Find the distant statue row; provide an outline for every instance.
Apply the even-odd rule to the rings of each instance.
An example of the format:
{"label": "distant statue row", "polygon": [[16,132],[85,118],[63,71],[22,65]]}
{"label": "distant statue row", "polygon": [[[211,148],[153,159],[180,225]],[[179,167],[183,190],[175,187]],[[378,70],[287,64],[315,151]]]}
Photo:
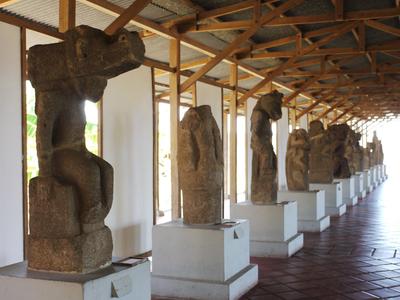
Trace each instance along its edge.
{"label": "distant statue row", "polygon": [[[180,124],[178,154],[178,165],[180,182],[183,198],[183,207],[184,223],[189,224],[214,224],[222,221],[223,156],[220,132],[213,117],[209,106],[200,106],[188,109]],[[365,150],[359,144],[362,135],[352,130],[347,124],[334,125],[325,130],[321,121],[312,121],[308,132],[303,129],[294,129],[290,135],[287,143],[286,166],[287,185],[289,190],[308,190],[309,183],[332,183],[334,178],[347,178],[354,174],[377,164],[382,164],[383,160],[382,146],[375,133],[373,140]],[[281,107],[283,94],[275,91],[261,97],[254,108],[251,117],[252,176],[251,181],[251,200],[253,204],[263,204],[276,203],[278,186],[277,179],[277,159],[272,146],[272,138],[271,121],[278,121],[282,115]]]}
{"label": "distant statue row", "polygon": [[383,155],[382,146],[375,133],[372,142],[364,149],[359,143],[361,135],[350,128],[347,124],[333,125],[326,130],[324,128],[322,122],[316,120],[310,123],[309,134],[303,129],[296,129],[290,134],[287,147],[286,162],[286,173],[288,190],[308,190],[308,183],[332,183],[334,178],[348,178],[355,174],[376,165],[383,163]]}

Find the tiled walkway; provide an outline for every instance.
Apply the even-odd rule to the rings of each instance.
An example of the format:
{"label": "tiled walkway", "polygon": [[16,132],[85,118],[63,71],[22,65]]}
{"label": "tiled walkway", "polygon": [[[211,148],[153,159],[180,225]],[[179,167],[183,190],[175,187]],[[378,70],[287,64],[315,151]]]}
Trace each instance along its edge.
{"label": "tiled walkway", "polygon": [[292,258],[286,259],[252,258],[252,262],[259,264],[259,284],[241,299],[249,300],[292,299],[400,299],[400,180],[391,177],[358,204],[341,217],[331,219],[331,227],[319,234],[305,234],[305,247]]}

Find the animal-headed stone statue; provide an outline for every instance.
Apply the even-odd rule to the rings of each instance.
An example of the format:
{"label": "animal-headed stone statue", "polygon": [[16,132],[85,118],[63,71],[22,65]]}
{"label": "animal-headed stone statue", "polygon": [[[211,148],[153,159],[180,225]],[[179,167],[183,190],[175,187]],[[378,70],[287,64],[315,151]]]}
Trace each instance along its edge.
{"label": "animal-headed stone statue", "polygon": [[50,271],[87,273],[111,264],[112,244],[111,231],[104,224],[104,220],[111,208],[113,197],[113,167],[102,159],[89,152],[86,147],[84,134],[86,122],[84,107],[85,100],[96,102],[102,97],[108,79],[140,66],[144,59],[144,45],[137,33],[131,33],[123,29],[113,36],[108,36],[102,31],[86,26],[80,26],[65,32],[65,41],[53,44],[33,46],[28,54],[29,77],[36,92],[37,136],[37,150],[39,162],[39,176],[31,180],[29,194],[30,228],[28,252],[28,268]]}
{"label": "animal-headed stone statue", "polygon": [[345,157],[347,136],[350,129],[347,124],[341,124],[337,125],[333,125],[328,128],[328,132],[329,132],[332,143],[333,159],[333,173],[335,178],[347,178],[351,177],[351,174],[348,161],[346,157]]}
{"label": "animal-headed stone statue", "polygon": [[262,96],[254,107],[251,117],[251,147],[253,151],[252,164],[251,200],[255,204],[264,204],[277,202],[277,161],[276,156],[273,150],[272,139],[271,121],[276,121],[280,119],[282,115],[281,107],[283,94],[276,91]]}
{"label": "animal-headed stone statue", "polygon": [[313,183],[332,183],[333,179],[333,161],[332,148],[330,136],[326,130],[324,130],[323,122],[316,120],[310,122],[309,130],[310,148],[310,160],[309,181]]}
{"label": "animal-headed stone statue", "polygon": [[310,144],[308,134],[306,130],[302,129],[295,129],[289,136],[287,145],[286,162],[286,170],[287,186],[289,190],[302,191],[307,191],[309,188],[309,178],[308,174],[309,168],[309,160]]}
{"label": "animal-headed stone statue", "polygon": [[183,200],[183,215],[185,224],[214,224],[221,223],[222,213],[223,160],[222,142],[219,129],[215,120],[212,114],[210,106],[204,105],[198,107],[190,108],[185,114],[179,126],[178,163],[180,185],[182,190]]}

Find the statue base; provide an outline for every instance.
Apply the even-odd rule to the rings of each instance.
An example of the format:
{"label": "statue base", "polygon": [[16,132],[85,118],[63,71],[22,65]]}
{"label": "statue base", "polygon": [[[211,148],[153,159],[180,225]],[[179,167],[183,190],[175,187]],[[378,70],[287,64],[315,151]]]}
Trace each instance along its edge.
{"label": "statue base", "polygon": [[330,184],[322,183],[309,183],[309,190],[325,190],[325,209],[326,215],[333,216],[339,216],[343,215],[346,211],[346,204],[343,203],[342,194],[342,184],[339,182],[328,183]]}
{"label": "statue base", "polygon": [[355,176],[359,177],[357,178],[359,179],[355,181],[355,188],[356,194],[360,200],[361,200],[366,197],[366,191],[364,187],[364,180],[365,182],[364,176],[364,172],[356,172]]}
{"label": "statue base", "polygon": [[238,299],[258,283],[258,269],[257,265],[250,264],[249,243],[249,222],[245,220],[224,220],[222,224],[212,225],[184,225],[181,219],[153,226],[152,273],[152,294],[160,297],[194,299]]}
{"label": "statue base", "polygon": [[330,226],[330,217],[326,215],[325,210],[325,190],[315,191],[278,191],[278,202],[293,201],[297,201],[298,211],[298,230],[302,232],[321,232]]}
{"label": "statue base", "polygon": [[304,243],[303,234],[298,232],[297,218],[297,202],[291,202],[274,203],[261,205],[256,205],[249,202],[245,202],[231,205],[231,217],[247,219],[250,221],[250,252],[251,256],[262,257],[290,257],[302,248]]}
{"label": "statue base", "polygon": [[371,180],[373,188],[374,189],[376,189],[379,184],[378,177],[377,167],[375,166],[374,166],[370,168],[371,172]]}
{"label": "statue base", "polygon": [[150,262],[146,259],[132,260],[136,263],[124,264],[112,264],[111,266],[89,274],[71,274],[55,273],[32,271],[27,268],[27,262],[23,262],[0,268],[0,294],[2,300],[72,300],[110,300],[115,299],[128,300],[132,299],[147,300],[151,300],[150,281]]}
{"label": "statue base", "polygon": [[96,231],[69,238],[50,239],[40,238],[29,236],[28,259],[28,267],[33,270],[69,273],[89,273],[108,266],[111,264],[112,244],[112,238],[110,229],[106,226]]}
{"label": "statue base", "polygon": [[370,192],[371,180],[371,174],[369,169],[364,169],[362,173],[363,173],[363,187],[367,194],[368,193]]}
{"label": "statue base", "polygon": [[356,178],[353,174],[350,178],[335,178],[334,181],[343,183],[342,184],[342,195],[343,203],[347,205],[348,206],[353,206],[357,205],[358,201],[358,196],[356,193],[355,188],[355,184]]}

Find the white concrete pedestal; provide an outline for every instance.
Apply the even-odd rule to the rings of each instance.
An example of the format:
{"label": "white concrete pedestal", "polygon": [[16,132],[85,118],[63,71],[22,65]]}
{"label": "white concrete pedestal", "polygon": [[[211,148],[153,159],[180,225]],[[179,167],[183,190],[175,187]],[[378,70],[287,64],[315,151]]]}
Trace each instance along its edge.
{"label": "white concrete pedestal", "polygon": [[325,215],[325,190],[318,191],[314,190],[315,191],[278,191],[278,202],[293,201],[297,201],[298,211],[298,230],[302,232],[321,232],[330,226],[330,217]]}
{"label": "white concrete pedestal", "polygon": [[27,263],[23,262],[8,266],[0,269],[0,300],[109,300],[114,299],[129,300],[134,299],[147,300],[151,300],[150,281],[150,262],[146,259],[140,259],[133,266],[112,264],[112,266],[96,272],[82,275],[73,274],[51,273],[32,271],[27,270]]}
{"label": "white concrete pedestal", "polygon": [[357,204],[358,202],[358,195],[356,195],[355,190],[355,183],[356,177],[357,176],[353,175],[349,178],[344,178],[334,179],[334,181],[343,183],[342,184],[343,198],[343,203],[344,203],[349,206],[353,206]]}
{"label": "white concrete pedestal", "polygon": [[363,187],[366,193],[368,193],[370,192],[371,180],[371,176],[370,171],[369,169],[365,169],[363,172],[363,176],[364,178],[363,183]]}
{"label": "white concrete pedestal", "polygon": [[346,206],[343,202],[342,197],[342,184],[339,182],[334,182],[330,184],[318,183],[310,183],[309,186],[310,190],[325,190],[325,211],[327,215],[332,216],[339,216],[343,215],[346,211]]}
{"label": "white concrete pedestal", "polygon": [[225,220],[223,224],[217,225],[184,225],[181,219],[163,224],[153,226],[152,273],[152,291],[153,295],[165,297],[191,299],[238,299],[258,283],[258,266],[250,264],[249,241],[249,222],[245,220]]}
{"label": "white concrete pedestal", "polygon": [[290,257],[303,247],[304,240],[303,234],[298,232],[297,219],[297,202],[286,202],[273,204],[259,205],[255,205],[250,202],[245,202],[231,205],[231,217],[248,219],[250,222],[250,252],[251,256],[256,256],[260,257],[264,256],[277,257]]}
{"label": "white concrete pedestal", "polygon": [[379,182],[378,181],[377,174],[377,170],[376,166],[372,166],[374,167],[371,167],[371,177],[373,188],[374,189],[378,186]]}
{"label": "white concrete pedestal", "polygon": [[359,199],[363,199],[366,195],[366,191],[364,188],[364,173],[362,172],[357,172],[355,175],[355,195],[358,196]]}

